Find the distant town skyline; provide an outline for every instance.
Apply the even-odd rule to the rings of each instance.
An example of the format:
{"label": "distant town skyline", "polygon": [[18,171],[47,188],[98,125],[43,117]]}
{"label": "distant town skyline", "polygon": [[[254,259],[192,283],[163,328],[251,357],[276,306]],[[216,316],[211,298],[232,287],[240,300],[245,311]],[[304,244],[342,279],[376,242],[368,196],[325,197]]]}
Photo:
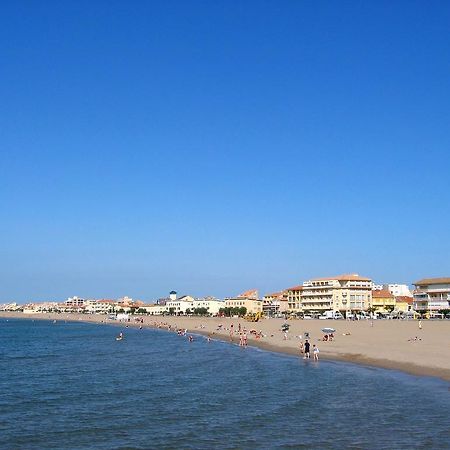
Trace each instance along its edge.
{"label": "distant town skyline", "polygon": [[449,52],[450,3],[402,2],[355,3],[180,1],[125,4],[121,2],[18,2],[3,3],[0,32],[2,42],[0,162],[1,302],[61,299],[71,296],[157,298],[175,288],[180,294],[227,296],[255,287],[262,293],[273,292],[311,278],[356,272],[380,283],[410,284],[420,278],[450,276],[450,180],[445,169],[450,166],[448,108],[450,103]]}

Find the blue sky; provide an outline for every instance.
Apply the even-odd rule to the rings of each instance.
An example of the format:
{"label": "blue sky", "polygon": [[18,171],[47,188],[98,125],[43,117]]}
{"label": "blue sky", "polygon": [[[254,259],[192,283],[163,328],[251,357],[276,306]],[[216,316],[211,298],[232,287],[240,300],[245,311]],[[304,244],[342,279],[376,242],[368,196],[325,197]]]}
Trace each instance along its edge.
{"label": "blue sky", "polygon": [[1,270],[0,301],[62,299],[68,296],[158,298],[173,290],[194,295],[233,295],[253,287],[264,293],[291,286],[311,277],[357,272],[380,282],[411,282],[421,277],[450,276],[450,176],[450,111],[450,4],[446,2],[366,2],[228,1],[152,1],[5,2],[2,6],[0,33],[2,63],[0,70],[0,140]]}

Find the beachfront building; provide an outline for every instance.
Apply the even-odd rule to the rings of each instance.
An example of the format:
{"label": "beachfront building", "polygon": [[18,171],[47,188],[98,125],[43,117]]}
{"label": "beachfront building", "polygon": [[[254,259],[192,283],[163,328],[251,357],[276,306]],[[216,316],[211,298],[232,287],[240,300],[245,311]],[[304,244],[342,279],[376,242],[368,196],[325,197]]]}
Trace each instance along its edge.
{"label": "beachfront building", "polygon": [[272,317],[282,313],[286,312],[287,308],[287,295],[286,291],[277,292],[264,295],[263,300],[263,311],[265,316]]}
{"label": "beachfront building", "polygon": [[10,302],[12,303],[8,303],[2,304],[0,306],[0,311],[17,311],[23,308],[21,306],[14,302]]}
{"label": "beachfront building", "polygon": [[405,313],[413,310],[413,297],[407,296],[397,296],[399,297],[395,297],[395,311],[401,312]]}
{"label": "beachfront building", "polygon": [[416,288],[413,294],[413,306],[414,310],[422,314],[428,314],[432,316],[441,310],[445,310],[450,308],[450,277],[444,277],[442,278],[429,278],[420,280],[413,283]]}
{"label": "beachfront building", "polygon": [[303,285],[298,285],[289,288],[285,290],[286,294],[287,302],[287,308],[288,312],[294,313],[298,313],[302,311],[301,299],[301,295],[303,290]]}
{"label": "beachfront building", "polygon": [[169,314],[180,315],[188,314],[193,311],[193,306],[194,298],[190,296],[183,296],[173,300],[171,299],[167,301],[165,306],[167,311]]}
{"label": "beachfront building", "polygon": [[193,300],[193,309],[204,308],[208,310],[208,314],[215,316],[219,315],[219,310],[225,306],[224,302],[216,298],[212,297],[206,297]]}
{"label": "beachfront building", "polygon": [[94,314],[105,314],[114,312],[116,302],[114,300],[103,299],[99,300],[86,300],[84,303],[84,307],[86,312]]}
{"label": "beachfront building", "polygon": [[166,313],[167,312],[167,308],[165,304],[163,305],[159,304],[155,303],[157,304],[145,304],[140,307],[148,314],[151,315],[162,315]]}
{"label": "beachfront building", "polygon": [[346,274],[333,277],[321,278],[312,279],[303,283],[303,288],[301,294],[301,307],[303,312],[308,313],[320,313],[331,310],[349,314],[352,312],[363,311],[367,310],[372,301],[372,280],[357,274]]}
{"label": "beachfront building", "polygon": [[408,285],[404,284],[388,284],[383,286],[395,297],[399,297],[402,296],[412,297],[412,294],[410,290]]}
{"label": "beachfront building", "polygon": [[70,308],[80,308],[84,306],[84,304],[85,300],[76,296],[72,297],[70,297],[64,302],[65,306],[69,307]]}
{"label": "beachfront building", "polygon": [[388,289],[383,289],[381,290],[374,290],[372,293],[372,301],[371,305],[374,309],[374,312],[380,313],[387,314],[393,311],[396,307],[396,302],[395,298]]}
{"label": "beachfront building", "polygon": [[395,297],[401,296],[405,296],[412,297],[412,294],[407,284],[378,284],[372,283],[372,290],[387,290]]}
{"label": "beachfront building", "polygon": [[233,298],[226,298],[224,307],[229,308],[240,308],[245,307],[247,314],[262,313],[263,311],[263,301],[258,299],[258,290],[249,290]]}

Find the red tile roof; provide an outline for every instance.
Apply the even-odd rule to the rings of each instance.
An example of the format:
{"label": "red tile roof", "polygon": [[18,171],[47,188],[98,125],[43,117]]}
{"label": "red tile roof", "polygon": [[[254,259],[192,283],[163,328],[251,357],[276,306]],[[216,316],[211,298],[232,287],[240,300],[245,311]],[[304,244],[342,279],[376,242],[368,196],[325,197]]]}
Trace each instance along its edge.
{"label": "red tile roof", "polygon": [[413,283],[416,286],[422,286],[438,284],[450,284],[450,277],[442,277],[440,278],[428,278],[417,281]]}
{"label": "red tile roof", "polygon": [[258,298],[258,290],[254,289],[253,290],[249,290],[237,296],[237,298],[241,298],[256,299]]}
{"label": "red tile roof", "polygon": [[414,303],[413,302],[413,298],[408,296],[397,296],[396,299],[396,301],[400,302],[404,302],[410,304]]}
{"label": "red tile roof", "polygon": [[294,286],[286,289],[286,291],[299,291],[303,290],[303,285],[297,285],[299,286]]}
{"label": "red tile roof", "polygon": [[389,290],[385,289],[381,290],[373,290],[372,293],[372,297],[375,298],[393,298],[393,296]]}
{"label": "red tile roof", "polygon": [[312,281],[324,281],[328,280],[349,281],[371,281],[371,279],[370,278],[362,277],[358,274],[344,274],[340,275],[331,277],[317,278],[312,279]]}

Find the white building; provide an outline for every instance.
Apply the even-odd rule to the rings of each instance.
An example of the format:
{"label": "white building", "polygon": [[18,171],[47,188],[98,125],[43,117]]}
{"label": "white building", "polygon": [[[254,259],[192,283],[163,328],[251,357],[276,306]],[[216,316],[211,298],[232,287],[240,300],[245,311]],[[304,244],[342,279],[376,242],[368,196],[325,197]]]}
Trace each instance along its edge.
{"label": "white building", "polygon": [[225,307],[225,302],[219,300],[211,297],[206,297],[204,298],[194,299],[193,304],[193,309],[200,308],[205,308],[207,309],[209,314],[213,316],[215,316],[219,314],[220,309]]}
{"label": "white building", "polygon": [[407,284],[378,284],[372,283],[372,290],[388,290],[392,295],[396,297],[401,296],[412,297],[412,294]]}
{"label": "white building", "polygon": [[372,292],[373,284],[371,278],[363,277],[355,273],[356,274],[346,274],[333,277],[319,278],[312,279],[303,283],[303,288],[301,292],[301,308],[303,312],[312,313],[321,313],[328,310],[338,311],[348,314],[354,311],[366,311],[372,300]]}
{"label": "white building", "polygon": [[84,305],[85,300],[76,296],[72,297],[70,297],[65,301],[65,305],[68,307],[83,307]]}
{"label": "white building", "polygon": [[397,297],[401,296],[412,297],[412,294],[407,284],[388,284],[384,286],[387,288],[391,294]]}
{"label": "white building", "polygon": [[450,277],[446,278],[436,278],[424,279],[414,282],[416,289],[414,292],[413,307],[415,311],[422,313],[428,313],[432,314],[442,310],[450,308]]}
{"label": "white building", "polygon": [[113,312],[115,307],[115,302],[112,300],[86,300],[84,303],[85,311],[90,313],[97,314],[106,314],[110,312]]}
{"label": "white building", "polygon": [[168,310],[166,306],[166,305],[155,304],[152,304],[148,305],[144,305],[140,307],[145,310],[147,314],[152,315],[161,315],[165,314]]}
{"label": "white building", "polygon": [[165,305],[168,313],[172,313],[178,315],[185,314],[188,310],[192,313],[194,299],[190,296],[183,296],[178,299],[172,300],[167,301]]}

